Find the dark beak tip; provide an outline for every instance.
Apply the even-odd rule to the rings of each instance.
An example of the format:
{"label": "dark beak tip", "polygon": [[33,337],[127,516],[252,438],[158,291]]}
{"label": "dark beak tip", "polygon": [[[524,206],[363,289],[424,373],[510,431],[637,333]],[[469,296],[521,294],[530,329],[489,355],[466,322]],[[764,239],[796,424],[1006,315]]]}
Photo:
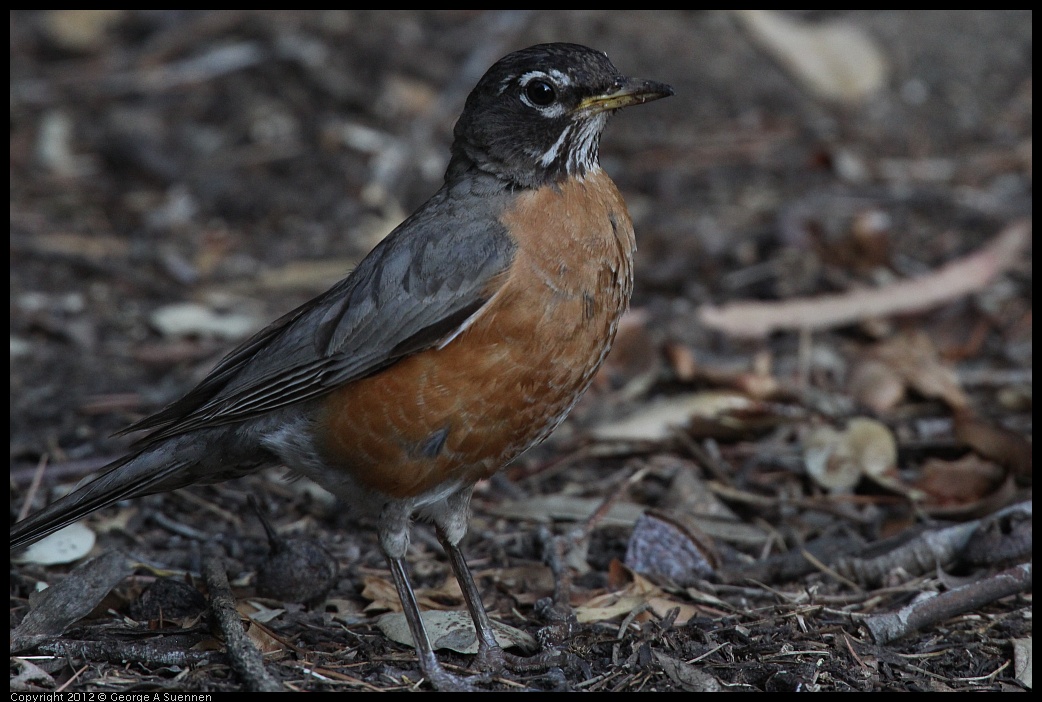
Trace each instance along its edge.
{"label": "dark beak tip", "polygon": [[659,94],[663,97],[667,97],[675,95],[675,90],[671,85],[654,81],[649,81],[648,86],[652,91]]}
{"label": "dark beak tip", "polygon": [[636,80],[631,83],[636,93],[644,97],[644,101],[669,97],[675,95],[675,90],[671,85],[653,80]]}
{"label": "dark beak tip", "polygon": [[641,102],[645,102],[662,99],[673,96],[675,93],[674,89],[669,84],[648,81],[640,91],[641,98]]}

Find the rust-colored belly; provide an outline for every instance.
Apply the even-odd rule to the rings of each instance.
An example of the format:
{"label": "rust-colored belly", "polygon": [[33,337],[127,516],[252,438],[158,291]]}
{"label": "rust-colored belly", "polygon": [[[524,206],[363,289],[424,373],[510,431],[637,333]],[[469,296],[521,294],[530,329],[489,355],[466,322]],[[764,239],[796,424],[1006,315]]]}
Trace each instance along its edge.
{"label": "rust-colored belly", "polygon": [[328,396],[325,413],[326,461],[350,472],[361,485],[398,498],[419,495],[447,482],[469,483],[490,475],[552,431],[584,392],[608,351],[632,290],[633,229],[624,202],[607,176],[600,172],[588,175],[585,181],[524,193],[501,221],[513,232],[528,232],[517,238],[518,252],[508,277],[470,326],[444,347],[418,353],[373,376],[345,386]]}

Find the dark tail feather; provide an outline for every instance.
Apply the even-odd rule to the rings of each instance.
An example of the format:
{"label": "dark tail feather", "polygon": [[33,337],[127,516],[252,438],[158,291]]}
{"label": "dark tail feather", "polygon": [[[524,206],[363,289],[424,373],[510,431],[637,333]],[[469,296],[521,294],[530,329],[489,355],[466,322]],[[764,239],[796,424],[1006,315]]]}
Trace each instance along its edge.
{"label": "dark tail feather", "polygon": [[120,459],[109,465],[104,473],[94,480],[13,526],[10,532],[10,548],[14,549],[32,543],[70,524],[95,511],[121,500],[168,490],[181,486],[180,482],[170,479],[180,471],[184,476],[185,463],[171,460],[162,451],[147,451]]}

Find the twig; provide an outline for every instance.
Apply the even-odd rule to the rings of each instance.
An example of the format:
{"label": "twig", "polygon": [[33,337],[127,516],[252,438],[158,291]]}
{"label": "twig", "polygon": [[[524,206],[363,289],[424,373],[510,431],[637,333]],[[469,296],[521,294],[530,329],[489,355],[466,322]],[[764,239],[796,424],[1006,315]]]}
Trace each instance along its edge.
{"label": "twig", "polygon": [[210,608],[225,638],[230,665],[243,680],[250,691],[267,692],[283,691],[281,685],[271,677],[264,667],[262,655],[246,634],[232,594],[223,562],[215,549],[211,548],[203,560],[203,573],[210,595]]}
{"label": "twig", "polygon": [[703,324],[733,336],[759,338],[781,330],[812,330],[836,327],[866,319],[919,312],[979,290],[987,285],[999,274],[1019,261],[1021,253],[1031,240],[1031,223],[1021,220],[1011,224],[983,249],[965,257],[949,263],[933,273],[876,289],[859,290],[837,295],[828,295],[810,299],[796,299],[773,302],[738,302],[720,307],[708,305],[700,308],[699,317]]}
{"label": "twig", "polygon": [[[39,650],[64,658],[77,658],[92,662],[105,661],[121,664],[136,663],[151,667],[166,666],[175,666],[184,667],[210,665],[227,662],[227,658],[223,653],[186,650],[162,650],[159,646],[167,646],[172,643],[165,638],[159,643],[152,641],[131,641],[109,640],[100,641],[78,640],[61,640],[39,646]],[[185,648],[192,645],[193,641],[185,641]],[[179,639],[188,639],[181,635]]]}
{"label": "twig", "polygon": [[71,677],[55,690],[55,693],[59,694],[64,692],[82,673],[90,667],[90,665],[84,665],[77,670],[72,677]]}
{"label": "twig", "polygon": [[48,455],[44,454],[40,459],[35,470],[25,499],[19,512],[18,521],[22,521],[27,517],[30,510],[36,493],[42,480],[45,471],[48,464]]}
{"label": "twig", "polygon": [[1009,506],[985,518],[923,533],[916,538],[875,558],[844,558],[834,565],[835,570],[844,576],[871,586],[885,581],[890,574],[896,571],[902,571],[912,576],[920,575],[939,567],[948,567],[960,557],[973,534],[985,524],[1016,513],[1031,514],[1032,503],[1028,501]]}
{"label": "twig", "polygon": [[984,580],[912,603],[898,611],[869,617],[863,622],[877,644],[885,644],[924,628],[1005,597],[1029,590],[1032,586],[1032,563],[1026,563],[1001,572]]}
{"label": "twig", "polygon": [[600,522],[606,517],[613,507],[630,488],[640,482],[649,473],[649,466],[644,466],[634,472],[625,480],[619,483],[615,489],[604,499],[600,505],[587,519],[579,529],[575,530],[569,536],[577,543],[581,540],[588,540]]}
{"label": "twig", "polygon": [[205,542],[213,536],[209,533],[181,523],[167,516],[158,511],[149,511],[149,518],[161,528],[171,533],[193,540]]}

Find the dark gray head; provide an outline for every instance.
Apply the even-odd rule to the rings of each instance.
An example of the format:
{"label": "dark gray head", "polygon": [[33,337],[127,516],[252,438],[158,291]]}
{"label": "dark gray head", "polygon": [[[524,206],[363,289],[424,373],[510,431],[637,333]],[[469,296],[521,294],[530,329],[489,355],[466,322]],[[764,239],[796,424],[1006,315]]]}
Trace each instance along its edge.
{"label": "dark gray head", "polygon": [[599,168],[599,139],[609,115],[621,108],[673,95],[673,88],[662,83],[628,78],[619,73],[604,53],[577,44],[553,43],[533,46],[507,55],[492,66],[474,88],[455,127],[451,161],[446,178],[475,167],[521,187],[534,187]]}

